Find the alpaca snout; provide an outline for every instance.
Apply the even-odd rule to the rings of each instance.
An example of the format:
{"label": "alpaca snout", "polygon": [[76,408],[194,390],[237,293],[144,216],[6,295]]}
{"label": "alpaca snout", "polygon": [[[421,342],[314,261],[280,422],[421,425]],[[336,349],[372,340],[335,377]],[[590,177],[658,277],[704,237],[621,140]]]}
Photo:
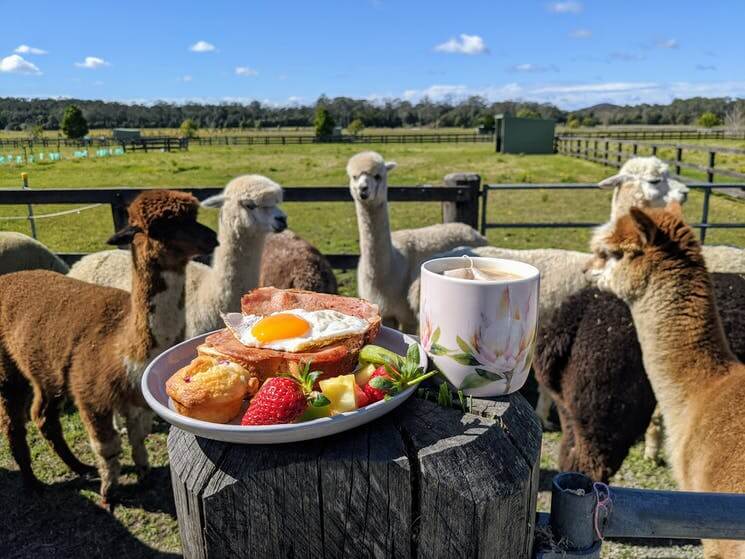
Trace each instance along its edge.
{"label": "alpaca snout", "polygon": [[370,192],[370,190],[368,186],[360,186],[358,190],[359,195],[362,200],[364,200],[368,199]]}
{"label": "alpaca snout", "polygon": [[276,216],[274,220],[273,229],[275,233],[279,233],[285,230],[288,226],[287,219],[287,215],[283,215],[279,216]]}

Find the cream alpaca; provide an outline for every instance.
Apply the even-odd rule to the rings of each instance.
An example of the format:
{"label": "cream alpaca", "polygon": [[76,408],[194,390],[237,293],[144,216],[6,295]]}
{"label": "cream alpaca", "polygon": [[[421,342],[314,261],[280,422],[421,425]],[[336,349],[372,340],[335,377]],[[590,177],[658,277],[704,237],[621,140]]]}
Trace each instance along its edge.
{"label": "cream alpaca", "polygon": [[398,324],[406,332],[416,332],[418,308],[410,306],[408,298],[409,288],[419,276],[421,264],[436,254],[461,246],[484,246],[487,240],[471,227],[461,223],[438,224],[417,229],[401,230],[391,233],[387,197],[387,174],[397,165],[393,162],[385,162],[380,154],[373,152],[363,152],[351,157],[346,168],[350,183],[350,190],[355,203],[359,230],[360,256],[357,275],[359,296],[379,305],[381,314],[384,320]]}
{"label": "cream alpaca", "polygon": [[[669,433],[667,443],[674,474],[681,490],[745,493],[745,418],[740,411],[740,404],[745,398],[745,365],[737,361],[727,342],[717,310],[710,277],[693,230],[682,222],[679,205],[668,210],[645,211],[634,209],[610,228],[599,231],[593,240],[595,256],[592,266],[599,288],[612,292],[629,305],[642,350],[644,365],[658,401]],[[745,542],[704,541],[706,558],[736,558],[745,556]]]}
{"label": "cream alpaca", "polygon": [[0,232],[0,275],[18,271],[36,269],[46,269],[65,274],[69,269],[67,265],[44,245],[32,238],[17,232]]}
{"label": "cream alpaca", "polygon": [[[282,202],[282,191],[279,185],[267,178],[259,175],[245,175],[233,179],[221,193],[203,201],[202,206],[209,208],[220,208],[219,246],[214,252],[212,267],[191,261],[186,268],[186,338],[219,328],[222,324],[219,312],[238,309],[243,294],[259,285],[259,275],[265,239],[269,233],[282,231],[287,225],[285,213],[277,207]],[[131,283],[131,257],[127,251],[112,250],[88,255],[73,266],[69,276],[97,284],[129,290]]]}

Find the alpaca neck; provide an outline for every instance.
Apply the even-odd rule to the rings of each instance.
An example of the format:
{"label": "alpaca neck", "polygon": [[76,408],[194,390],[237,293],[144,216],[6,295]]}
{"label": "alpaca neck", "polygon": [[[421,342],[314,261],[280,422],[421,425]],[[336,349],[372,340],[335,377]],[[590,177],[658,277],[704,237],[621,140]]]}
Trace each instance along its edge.
{"label": "alpaca neck", "polygon": [[647,289],[647,294],[630,305],[642,350],[644,365],[666,421],[670,428],[670,445],[677,449],[690,406],[702,388],[713,378],[727,374],[729,364],[736,359],[730,349],[724,333],[717,309],[708,272],[702,266],[671,273],[652,283]]}
{"label": "alpaca neck", "polygon": [[138,383],[145,366],[150,360],[182,339],[185,331],[185,264],[178,269],[172,270],[163,270],[155,255],[141,254],[133,247],[133,269],[131,298],[129,320],[124,331],[125,360],[131,382]]}
{"label": "alpaca neck", "polygon": [[219,245],[214,252],[209,281],[203,281],[199,287],[204,292],[204,298],[200,297],[199,301],[208,301],[208,308],[215,308],[227,312],[240,308],[240,300],[242,295],[258,286],[261,262],[266,234],[244,231],[242,235],[234,229],[221,227],[219,235]]}
{"label": "alpaca neck", "polygon": [[356,211],[359,230],[360,258],[360,267],[370,270],[374,269],[378,277],[385,278],[392,266],[393,250],[387,202],[373,207],[356,202]]}

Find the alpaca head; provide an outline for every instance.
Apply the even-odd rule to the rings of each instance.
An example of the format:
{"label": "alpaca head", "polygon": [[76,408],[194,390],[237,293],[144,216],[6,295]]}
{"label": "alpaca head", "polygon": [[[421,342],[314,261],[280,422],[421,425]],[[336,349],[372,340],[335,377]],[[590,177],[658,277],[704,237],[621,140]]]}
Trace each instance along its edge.
{"label": "alpaca head", "polygon": [[396,162],[385,162],[382,156],[375,152],[367,151],[354,155],[348,162],[346,170],[350,181],[350,191],[355,202],[370,206],[384,204],[387,200],[387,173],[396,167]]}
{"label": "alpaca head", "polygon": [[176,191],[155,190],[140,194],[128,207],[128,225],[113,235],[107,242],[112,245],[120,245],[131,244],[135,255],[159,262],[163,269],[177,269],[184,266],[192,256],[211,253],[218,244],[215,232],[197,221],[198,200],[190,194]]}
{"label": "alpaca head", "polygon": [[278,184],[266,177],[259,175],[243,175],[231,180],[222,192],[203,201],[201,206],[209,208],[220,208],[220,223],[221,231],[230,232],[252,236],[263,235],[273,232],[280,232],[287,228],[287,215],[278,207],[282,200],[282,189]]}
{"label": "alpaca head", "polygon": [[648,290],[665,290],[666,279],[678,282],[682,271],[694,268],[705,269],[701,248],[693,231],[683,220],[679,203],[673,202],[665,208],[643,210],[633,207],[616,221],[604,225],[596,230],[591,242],[593,257],[588,266],[590,275],[600,289],[611,292],[627,302],[632,303],[645,295]]}
{"label": "alpaca head", "polygon": [[668,165],[656,157],[635,157],[627,161],[620,169],[619,173],[600,182],[598,187],[603,188],[614,189],[611,212],[611,219],[615,220],[628,212],[631,207],[644,208],[657,208],[662,207],[671,202],[684,203],[687,199],[688,187],[682,183],[669,177]]}

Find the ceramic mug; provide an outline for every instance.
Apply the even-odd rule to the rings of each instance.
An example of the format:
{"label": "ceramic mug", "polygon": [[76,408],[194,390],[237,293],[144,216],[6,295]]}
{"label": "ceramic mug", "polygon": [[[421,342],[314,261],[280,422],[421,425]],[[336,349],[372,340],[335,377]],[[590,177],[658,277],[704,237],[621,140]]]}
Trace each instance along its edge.
{"label": "ceramic mug", "polygon": [[421,342],[433,363],[457,389],[462,389],[465,394],[477,396],[495,396],[508,394],[520,389],[526,380],[532,363],[536,338],[540,273],[535,267],[521,262],[496,258],[474,257],[470,259],[474,267],[511,274],[515,277],[492,280],[471,280],[442,275],[445,271],[469,266],[468,260],[462,257],[447,257],[426,261],[421,268],[420,301],[420,326]]}

